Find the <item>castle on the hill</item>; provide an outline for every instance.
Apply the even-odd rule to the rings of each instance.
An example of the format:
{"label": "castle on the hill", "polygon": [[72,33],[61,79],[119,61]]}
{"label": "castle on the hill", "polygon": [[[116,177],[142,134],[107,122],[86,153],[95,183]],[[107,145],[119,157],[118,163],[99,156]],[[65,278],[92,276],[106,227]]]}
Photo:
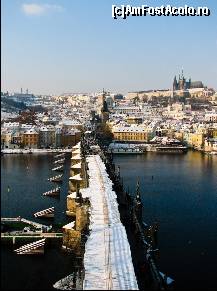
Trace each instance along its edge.
{"label": "castle on the hill", "polygon": [[204,86],[202,82],[200,81],[196,81],[192,82],[190,77],[188,81],[187,80],[184,76],[183,73],[183,69],[182,72],[181,77],[179,74],[179,79],[177,80],[176,76],[174,77],[173,84],[173,88],[174,92],[176,90],[183,90],[199,88],[204,88]]}

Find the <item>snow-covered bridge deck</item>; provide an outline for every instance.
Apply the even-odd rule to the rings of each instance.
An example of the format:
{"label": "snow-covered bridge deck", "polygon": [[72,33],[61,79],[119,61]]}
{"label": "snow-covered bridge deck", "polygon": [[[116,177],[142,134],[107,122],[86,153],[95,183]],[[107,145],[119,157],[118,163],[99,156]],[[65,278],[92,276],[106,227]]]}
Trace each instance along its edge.
{"label": "snow-covered bridge deck", "polygon": [[125,229],[121,221],[116,198],[116,194],[112,189],[112,182],[108,176],[105,166],[99,155],[87,156],[89,180],[89,187],[81,191],[83,196],[89,197],[91,205],[90,216],[90,227],[91,231],[85,246],[84,262],[85,274],[83,285],[83,290],[138,290],[137,282],[132,261],[130,248]]}

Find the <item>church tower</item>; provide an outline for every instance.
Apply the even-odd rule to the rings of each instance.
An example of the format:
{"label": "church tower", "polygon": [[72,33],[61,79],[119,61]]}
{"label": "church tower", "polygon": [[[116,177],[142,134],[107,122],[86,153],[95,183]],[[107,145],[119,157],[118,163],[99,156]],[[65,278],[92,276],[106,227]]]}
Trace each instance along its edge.
{"label": "church tower", "polygon": [[178,90],[178,83],[175,75],[173,83],[173,88],[174,92],[176,90]]}
{"label": "church tower", "polygon": [[102,94],[103,98],[102,97],[103,102],[101,112],[108,112],[108,108],[106,100],[106,93],[103,88],[103,96]]}
{"label": "church tower", "polygon": [[191,89],[191,76],[189,79],[188,85],[188,89]]}
{"label": "church tower", "polygon": [[106,100],[106,93],[103,88],[102,101],[101,116],[102,123],[107,123],[105,122],[109,120],[109,115],[108,106]]}
{"label": "church tower", "polygon": [[186,88],[186,81],[184,77],[183,70],[182,68],[181,78],[180,76],[179,81],[179,90],[185,90]]}

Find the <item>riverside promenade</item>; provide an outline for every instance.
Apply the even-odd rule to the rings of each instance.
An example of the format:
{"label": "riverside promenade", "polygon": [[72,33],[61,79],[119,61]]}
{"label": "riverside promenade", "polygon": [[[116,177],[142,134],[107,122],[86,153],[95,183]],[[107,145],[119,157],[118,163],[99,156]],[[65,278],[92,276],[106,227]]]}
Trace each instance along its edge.
{"label": "riverside promenade", "polygon": [[3,154],[34,154],[55,153],[62,153],[71,152],[71,149],[65,148],[63,149],[2,149],[1,152]]}

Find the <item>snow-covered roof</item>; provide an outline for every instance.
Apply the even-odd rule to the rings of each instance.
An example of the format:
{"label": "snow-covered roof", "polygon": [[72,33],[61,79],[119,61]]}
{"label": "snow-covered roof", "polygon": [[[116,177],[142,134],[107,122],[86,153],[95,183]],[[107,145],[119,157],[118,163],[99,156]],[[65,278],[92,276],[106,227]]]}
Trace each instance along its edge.
{"label": "snow-covered roof", "polygon": [[62,227],[64,229],[73,229],[75,225],[75,221],[72,222]]}
{"label": "snow-covered roof", "polygon": [[143,127],[136,126],[132,126],[130,127],[120,127],[114,128],[113,132],[117,133],[118,132],[133,132],[131,133],[138,132],[146,132],[146,129]]}
{"label": "snow-covered roof", "polygon": [[39,130],[42,132],[47,132],[48,131],[47,127],[43,126],[42,128],[41,126]]}
{"label": "snow-covered roof", "polygon": [[71,169],[81,169],[81,163],[77,163],[77,164],[71,166]]}
{"label": "snow-covered roof", "polygon": [[81,174],[77,174],[71,177],[69,177],[69,180],[76,180],[81,181],[82,179],[80,175]]}
{"label": "snow-covered roof", "polygon": [[30,129],[24,132],[24,134],[38,134],[38,132],[33,128]]}
{"label": "snow-covered roof", "polygon": [[64,119],[62,120],[62,124],[63,124],[67,126],[81,125],[81,122],[77,120],[73,119],[72,120],[68,119]]}
{"label": "snow-covered roof", "polygon": [[71,157],[71,160],[81,160],[82,159],[80,155],[81,154],[77,154],[76,156]]}
{"label": "snow-covered roof", "polygon": [[81,152],[80,148],[78,149],[76,149],[72,151],[72,154],[80,154]]}
{"label": "snow-covered roof", "polygon": [[76,198],[76,192],[72,192],[71,194],[67,195],[67,198]]}
{"label": "snow-covered roof", "polygon": [[72,149],[80,149],[80,142],[78,143],[74,146],[73,145]]}

